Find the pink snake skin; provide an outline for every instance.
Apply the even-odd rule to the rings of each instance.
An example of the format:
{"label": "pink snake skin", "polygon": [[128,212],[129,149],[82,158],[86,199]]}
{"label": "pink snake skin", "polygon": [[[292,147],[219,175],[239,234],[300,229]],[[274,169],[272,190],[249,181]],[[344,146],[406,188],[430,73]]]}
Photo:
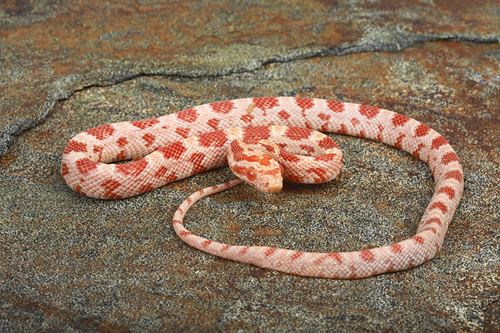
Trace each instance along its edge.
{"label": "pink snake skin", "polygon": [[[303,128],[291,130],[279,145],[283,147],[297,145],[294,141],[313,138],[312,130],[331,133],[338,133],[372,139],[404,150],[429,164],[435,180],[435,192],[421,220],[415,236],[391,245],[355,252],[312,253],[260,246],[238,246],[218,243],[195,235],[185,229],[182,222],[185,213],[197,200],[209,194],[219,192],[241,183],[240,179],[198,191],[185,200],[174,215],[173,226],[178,236],[191,246],[220,257],[297,275],[327,278],[364,278],[383,273],[405,270],[421,264],[436,256],[442,246],[446,232],[461,198],[463,190],[463,171],[457,155],[448,142],[434,130],[415,120],[400,114],[374,107],[319,99],[284,97],[264,97],[233,100],[202,105],[157,118],[103,125],[76,135],[67,145],[63,153],[61,173],[66,183],[79,194],[102,199],[116,199],[134,196],[186,177],[227,164],[227,148],[234,139],[241,136],[247,140],[268,140],[276,130],[268,126],[293,126]],[[306,182],[326,181],[319,166],[309,168],[317,177]],[[319,152],[323,157],[314,156],[317,160],[330,159],[337,153]],[[107,164],[116,161],[132,159],[137,156],[145,156],[125,164]],[[300,144],[305,155],[311,152],[307,144]],[[307,176],[291,176],[292,181],[301,181]]]}

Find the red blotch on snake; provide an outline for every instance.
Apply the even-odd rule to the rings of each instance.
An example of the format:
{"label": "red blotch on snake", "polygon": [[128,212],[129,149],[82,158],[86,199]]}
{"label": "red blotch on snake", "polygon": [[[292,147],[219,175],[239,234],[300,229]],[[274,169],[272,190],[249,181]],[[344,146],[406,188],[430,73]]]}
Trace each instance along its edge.
{"label": "red blotch on snake", "polygon": [[295,99],[298,106],[305,110],[312,108],[314,105],[314,100],[309,98],[302,98],[298,97]]}
{"label": "red blotch on snake", "polygon": [[429,227],[427,228],[426,228],[420,231],[422,232],[426,231],[430,231],[434,233],[435,234],[437,234],[437,232],[435,228]]}
{"label": "red blotch on snake", "polygon": [[122,137],[120,138],[116,141],[118,145],[119,148],[123,147],[128,144],[128,141],[126,137]]}
{"label": "red blotch on snake", "polygon": [[300,145],[300,148],[305,151],[306,151],[309,156],[313,154],[315,152],[315,148],[311,146],[307,145]]}
{"label": "red blotch on snake", "polygon": [[166,159],[179,159],[182,154],[187,150],[183,143],[179,141],[158,150],[160,152],[161,152]]}
{"label": "red blotch on snake", "polygon": [[151,119],[141,120],[136,121],[132,121],[130,122],[132,125],[141,129],[145,129],[146,128],[151,127],[160,122],[159,119],[155,118]]}
{"label": "red blotch on snake", "polygon": [[278,111],[278,115],[279,115],[281,119],[285,119],[285,120],[290,118],[291,117],[289,113],[283,110],[282,109],[279,113]]}
{"label": "red blotch on snake", "polygon": [[318,118],[319,118],[323,121],[328,121],[331,117],[332,116],[324,113],[320,113],[319,115],[318,113]]}
{"label": "red blotch on snake", "polygon": [[440,219],[435,217],[433,218],[431,218],[426,221],[423,225],[426,225],[434,223],[439,224],[437,225],[442,226],[442,223]]}
{"label": "red blotch on snake", "polygon": [[103,146],[95,145],[94,144],[93,151],[93,152],[99,156],[98,161],[101,161],[102,153],[104,149],[104,147]]}
{"label": "red blotch on snake", "polygon": [[328,137],[326,137],[319,141],[318,144],[321,148],[328,149],[335,148],[340,149],[340,148],[336,142],[332,139]]}
{"label": "red blotch on snake", "polygon": [[432,141],[432,145],[431,148],[434,149],[439,149],[441,146],[446,145],[449,143],[441,136],[440,136],[436,138]]}
{"label": "red blotch on snake", "polygon": [[148,133],[143,136],[142,137],[143,140],[146,141],[145,147],[149,147],[153,144],[156,139],[157,138],[153,135]]}
{"label": "red blotch on snake", "polygon": [[106,198],[111,199],[117,199],[121,198],[121,196],[113,193],[114,190],[121,186],[121,183],[117,181],[110,179],[101,183],[100,185],[104,190],[105,188],[105,192],[104,194]]}
{"label": "red blotch on snake", "polygon": [[215,130],[219,130],[219,126],[220,120],[215,118],[211,118],[213,119],[209,119],[207,124],[212,128]]}
{"label": "red blotch on snake", "polygon": [[364,116],[368,118],[368,119],[372,119],[378,115],[380,111],[380,109],[375,107],[370,106],[360,105],[359,108],[359,113]]}
{"label": "red blotch on snake", "polygon": [[343,264],[341,263],[343,262],[340,254],[338,253],[327,253],[328,257],[334,258],[339,264]]}
{"label": "red blotch on snake", "polygon": [[254,116],[249,114],[245,114],[241,116],[241,120],[246,123],[250,124],[254,118]]}
{"label": "red blotch on snake", "polygon": [[145,159],[140,159],[140,160],[133,162],[122,164],[116,165],[116,171],[125,175],[138,176],[143,172],[146,167],[147,167],[148,163]]}
{"label": "red blotch on snake", "polygon": [[402,142],[405,136],[404,134],[401,134],[397,139],[395,143],[394,142],[394,146],[400,149],[402,148]]}
{"label": "red blotch on snake", "polygon": [[442,158],[441,162],[443,165],[447,165],[452,162],[459,162],[458,156],[453,152],[448,152],[450,153],[446,153]]}
{"label": "red blotch on snake", "polygon": [[441,210],[444,215],[446,213],[448,209],[446,205],[440,201],[439,201],[434,203],[429,207],[429,211],[432,210],[437,209]]}
{"label": "red blotch on snake", "polygon": [[179,135],[184,138],[187,138],[189,136],[190,128],[184,128],[178,127],[180,128],[176,128],[175,132]]}
{"label": "red blotch on snake", "polygon": [[266,250],[264,254],[265,256],[269,256],[275,253],[278,250],[275,248],[268,248],[270,249]]}
{"label": "red blotch on snake", "polygon": [[219,102],[211,103],[210,106],[214,112],[223,114],[227,114],[231,112],[234,108],[235,106],[233,101],[221,101],[223,102]]}
{"label": "red blotch on snake", "polygon": [[316,156],[313,158],[317,161],[330,161],[334,160],[334,158],[338,155],[334,154],[321,154],[323,155]]}
{"label": "red blotch on snake", "polygon": [[198,118],[199,115],[196,109],[194,108],[190,108],[176,113],[177,118],[187,122],[190,123],[191,123],[195,122]]}
{"label": "red blotch on snake", "polygon": [[424,241],[423,237],[419,236],[413,236],[411,239],[415,241],[416,243],[420,244],[424,244]]}
{"label": "red blotch on snake", "polygon": [[202,164],[206,156],[204,153],[195,153],[187,160],[193,164],[193,168],[192,170],[193,174],[201,173],[202,172],[206,170],[206,166],[205,168]]}
{"label": "red blotch on snake", "polygon": [[270,109],[279,105],[279,101],[278,98],[272,97],[263,97],[259,98],[253,98],[253,100],[252,100],[256,107],[266,112],[269,108]]}
{"label": "red blotch on snake", "polygon": [[327,100],[326,103],[329,109],[337,113],[341,113],[345,111],[345,108],[344,103],[337,101],[333,101]]}
{"label": "red blotch on snake", "polygon": [[463,177],[461,172],[457,170],[447,172],[444,176],[444,179],[455,179],[460,182],[463,180]]}
{"label": "red blotch on snake", "polygon": [[306,170],[310,173],[315,173],[318,178],[315,179],[315,182],[318,183],[326,182],[327,181],[326,172],[324,168],[316,167],[312,167],[314,168],[309,168]]}
{"label": "red blotch on snake", "polygon": [[74,140],[70,140],[66,146],[64,151],[63,154],[68,154],[71,152],[87,152],[87,144],[83,142],[81,142]]}
{"label": "red blotch on snake", "polygon": [[298,140],[305,139],[309,138],[312,133],[312,130],[304,128],[294,127],[288,127],[285,132],[284,136],[289,138],[293,140]]}
{"label": "red blotch on snake", "polygon": [[257,126],[253,127],[244,127],[243,130],[243,135],[245,139],[244,142],[248,144],[254,144],[261,140],[265,140],[270,138],[271,134],[269,127],[265,126]]}
{"label": "red blotch on snake", "polygon": [[61,173],[63,178],[67,175],[69,174],[69,170],[66,164],[64,163],[62,163],[61,169]]}
{"label": "red blotch on snake", "polygon": [[418,137],[422,137],[428,134],[430,130],[431,129],[427,126],[423,124],[420,124],[417,128],[415,132],[415,136]]}
{"label": "red blotch on snake", "polygon": [[389,247],[391,251],[391,252],[396,253],[401,253],[402,251],[402,246],[396,243],[389,246]]}
{"label": "red blotch on snake", "polygon": [[410,118],[406,116],[399,114],[395,114],[393,118],[392,117],[392,122],[394,126],[394,127],[403,126],[410,120]]}
{"label": "red blotch on snake", "polygon": [[363,260],[368,261],[373,261],[375,257],[372,251],[370,250],[364,250],[366,251],[361,251],[360,256]]}
{"label": "red blotch on snake", "polygon": [[436,192],[436,194],[445,193],[449,198],[451,200],[453,199],[455,195],[455,191],[450,187],[449,186],[445,186],[441,188]]}
{"label": "red blotch on snake", "polygon": [[76,164],[77,168],[81,174],[87,174],[87,173],[96,169],[97,169],[98,165],[98,163],[91,160],[92,159],[86,158],[82,158],[78,160],[77,159]]}
{"label": "red blotch on snake", "polygon": [[200,144],[200,146],[205,147],[222,147],[227,142],[228,138],[226,134],[222,131],[216,131],[214,132],[206,133],[198,135],[198,140]]}
{"label": "red blotch on snake", "polygon": [[104,125],[90,129],[84,132],[86,133],[93,136],[99,140],[103,140],[108,137],[112,135],[114,131],[114,129],[112,125]]}

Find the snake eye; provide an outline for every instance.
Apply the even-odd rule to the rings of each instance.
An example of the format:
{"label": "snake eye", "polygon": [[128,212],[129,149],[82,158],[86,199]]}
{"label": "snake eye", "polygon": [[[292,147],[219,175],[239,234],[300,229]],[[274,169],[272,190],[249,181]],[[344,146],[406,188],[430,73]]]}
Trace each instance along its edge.
{"label": "snake eye", "polygon": [[249,168],[246,172],[246,176],[249,181],[254,181],[256,179],[257,175],[257,174],[254,169],[255,168]]}

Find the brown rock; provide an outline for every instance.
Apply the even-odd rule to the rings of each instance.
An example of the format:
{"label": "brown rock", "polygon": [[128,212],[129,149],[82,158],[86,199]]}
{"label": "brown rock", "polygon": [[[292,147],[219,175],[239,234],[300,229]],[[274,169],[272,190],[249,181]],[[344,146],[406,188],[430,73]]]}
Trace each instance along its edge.
{"label": "brown rock", "polygon": [[[500,131],[500,35],[498,1],[432,1],[237,1],[129,2],[123,0],[111,2],[82,1],[70,3],[9,1],[0,5],[0,237],[0,331],[55,330],[156,330],[235,331],[239,330],[400,331],[477,331],[498,329],[498,301],[500,294],[499,139]],[[465,193],[438,257],[412,270],[353,281],[302,278],[224,260],[186,246],[174,233],[170,223],[174,211],[189,193],[233,178],[227,168],[207,172],[134,198],[114,201],[91,200],[68,189],[60,175],[60,157],[69,138],[91,127],[112,122],[150,118],[208,102],[254,96],[283,95],[332,99],[379,106],[414,118],[439,131],[456,149],[464,167]],[[406,153],[369,140],[333,135],[345,153],[342,178],[328,184],[309,186],[286,183],[283,193],[265,196],[244,185],[201,201],[188,212],[187,227],[200,235],[228,243],[283,247],[304,251],[333,251],[366,249],[411,237],[434,189],[429,166]]]}

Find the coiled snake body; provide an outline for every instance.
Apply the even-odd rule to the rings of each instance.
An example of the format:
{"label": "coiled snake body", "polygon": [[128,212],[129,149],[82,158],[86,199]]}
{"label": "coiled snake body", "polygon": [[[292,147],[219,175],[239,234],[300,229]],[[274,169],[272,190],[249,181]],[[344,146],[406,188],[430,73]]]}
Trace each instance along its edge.
{"label": "coiled snake body", "polygon": [[[199,106],[157,118],[104,125],[86,131],[74,137],[65,148],[62,161],[62,175],[67,184],[77,192],[94,198],[115,199],[134,196],[172,182],[228,163],[228,147],[231,167],[239,179],[194,193],[179,208],[174,217],[174,229],[181,239],[200,250],[233,260],[298,275],[333,278],[363,278],[386,272],[404,270],[421,264],[434,257],[441,249],[445,235],[463,193],[463,172],[457,155],[445,139],[435,131],[414,119],[390,111],[368,106],[318,99],[283,97],[264,97],[224,101]],[[236,246],[214,242],[195,235],[184,228],[182,220],[188,208],[201,197],[237,185],[243,180],[250,182],[261,191],[274,192],[281,188],[280,181],[258,176],[261,168],[264,175],[284,177],[293,181],[316,183],[333,179],[341,170],[342,153],[332,139],[311,130],[343,134],[372,139],[404,150],[429,164],[435,180],[435,192],[420,222],[416,235],[406,240],[387,246],[356,252],[312,253],[258,246]],[[106,164],[115,161],[131,159],[137,156],[145,156],[124,164]],[[289,166],[279,166],[274,159],[279,160]],[[304,173],[294,166],[303,165]]]}

